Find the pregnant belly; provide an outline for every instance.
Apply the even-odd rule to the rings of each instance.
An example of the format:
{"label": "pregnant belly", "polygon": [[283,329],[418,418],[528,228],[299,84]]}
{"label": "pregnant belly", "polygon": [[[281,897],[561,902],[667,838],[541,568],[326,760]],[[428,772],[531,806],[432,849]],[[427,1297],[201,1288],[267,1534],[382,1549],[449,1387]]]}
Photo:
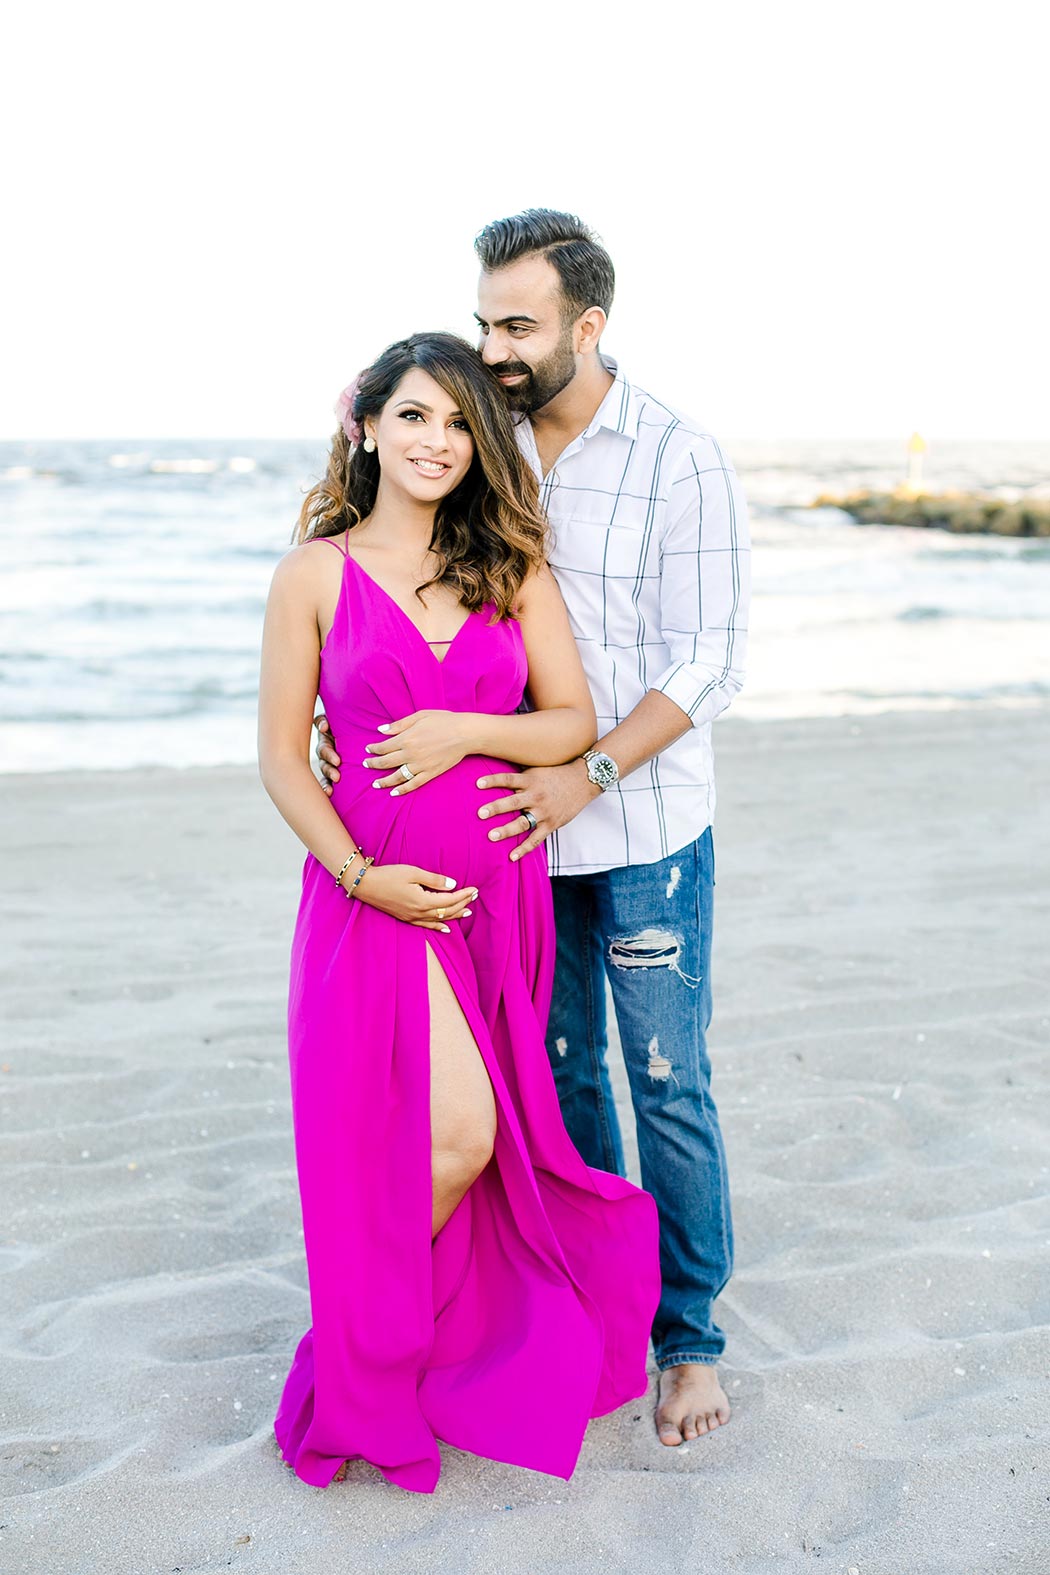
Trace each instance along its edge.
{"label": "pregnant belly", "polygon": [[489,884],[495,877],[510,878],[518,867],[508,855],[525,837],[516,835],[493,843],[488,834],[493,827],[505,825],[518,818],[512,813],[480,820],[477,809],[506,795],[507,789],[479,790],[476,785],[478,777],[515,770],[508,763],[489,757],[470,756],[444,774],[403,795],[392,797],[389,789],[375,789],[376,774],[360,766],[345,766],[331,800],[354,839],[380,862],[414,863],[436,874],[452,875],[460,886]]}

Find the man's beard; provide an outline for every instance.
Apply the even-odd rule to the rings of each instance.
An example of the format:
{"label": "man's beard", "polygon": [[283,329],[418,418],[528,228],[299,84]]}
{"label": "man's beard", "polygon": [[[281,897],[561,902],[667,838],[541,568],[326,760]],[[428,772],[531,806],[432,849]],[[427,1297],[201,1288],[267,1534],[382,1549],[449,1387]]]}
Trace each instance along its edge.
{"label": "man's beard", "polygon": [[499,375],[513,375],[524,374],[526,381],[504,390],[513,411],[530,414],[541,409],[552,401],[572,380],[576,374],[576,365],[571,332],[566,332],[550,355],[534,367],[530,367],[521,362],[503,364],[492,369]]}

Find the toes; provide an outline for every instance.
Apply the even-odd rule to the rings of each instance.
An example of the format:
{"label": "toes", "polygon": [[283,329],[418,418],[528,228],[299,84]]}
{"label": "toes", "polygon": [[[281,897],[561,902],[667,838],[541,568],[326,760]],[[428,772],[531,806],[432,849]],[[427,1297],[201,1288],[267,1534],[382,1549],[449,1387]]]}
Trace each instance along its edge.
{"label": "toes", "polygon": [[657,1428],[661,1443],[672,1447],[696,1439],[714,1431],[728,1421],[729,1416],[728,1409],[717,1409],[710,1412],[687,1413],[677,1422],[668,1418],[657,1417]]}

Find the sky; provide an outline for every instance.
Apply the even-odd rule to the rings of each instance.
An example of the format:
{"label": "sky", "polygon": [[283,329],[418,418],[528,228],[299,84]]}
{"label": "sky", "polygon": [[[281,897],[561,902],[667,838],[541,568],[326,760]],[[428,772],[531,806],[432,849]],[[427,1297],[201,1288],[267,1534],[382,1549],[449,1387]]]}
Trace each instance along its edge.
{"label": "sky", "polygon": [[603,343],[634,379],[728,437],[888,437],[1041,438],[1050,436],[1046,262],[1045,8],[1026,3],[765,4],[752,0],[616,8],[577,4],[300,3],[275,9],[222,0],[166,6],[21,6],[10,25],[1,106],[9,227],[0,262],[3,315],[0,438],[327,436],[338,390],[389,342],[417,329],[450,328],[471,336],[476,272],[471,240],[488,220],[535,205],[576,211],[604,238],[617,268],[617,297]]}

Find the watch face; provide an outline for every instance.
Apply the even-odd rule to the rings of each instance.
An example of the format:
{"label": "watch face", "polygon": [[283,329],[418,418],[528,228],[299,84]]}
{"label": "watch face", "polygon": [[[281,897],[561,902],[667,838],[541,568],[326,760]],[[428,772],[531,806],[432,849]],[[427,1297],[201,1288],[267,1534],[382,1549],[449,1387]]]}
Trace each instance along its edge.
{"label": "watch face", "polygon": [[592,782],[604,789],[616,783],[618,779],[618,770],[614,761],[606,754],[598,753],[591,756],[588,765],[588,774]]}

